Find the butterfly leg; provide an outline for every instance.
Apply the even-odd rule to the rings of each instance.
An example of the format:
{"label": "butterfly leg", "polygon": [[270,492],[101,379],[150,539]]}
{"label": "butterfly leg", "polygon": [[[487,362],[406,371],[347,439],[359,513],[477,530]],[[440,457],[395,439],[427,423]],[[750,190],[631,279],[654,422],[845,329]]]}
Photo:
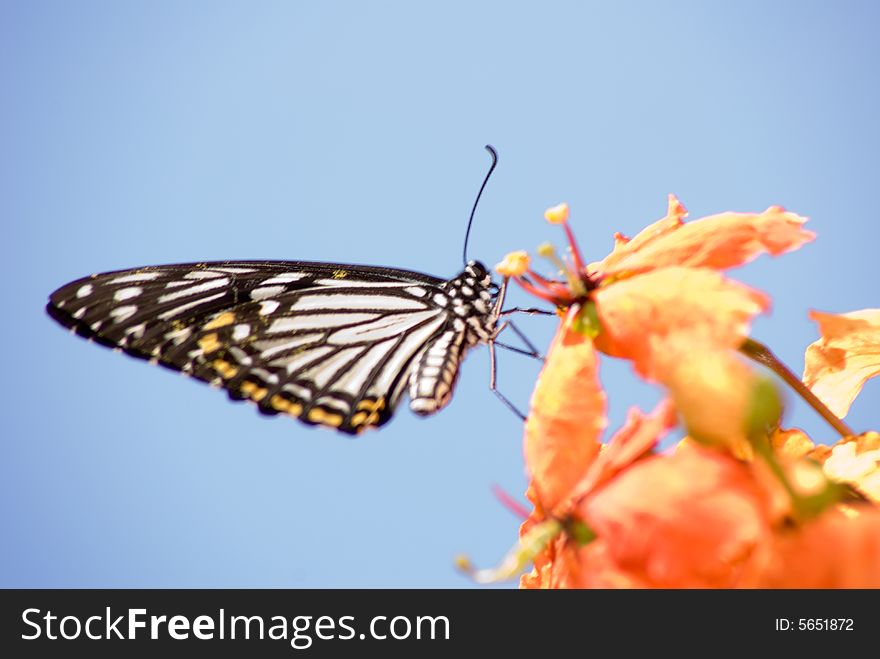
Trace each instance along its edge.
{"label": "butterfly leg", "polygon": [[522,313],[530,315],[556,315],[555,312],[534,308],[522,308],[517,307],[509,309],[503,311],[498,314],[503,316],[508,315],[515,313]]}
{"label": "butterfly leg", "polygon": [[526,346],[528,348],[528,352],[522,350],[521,352],[539,360],[544,361],[544,357],[529,339],[513,322],[508,320],[506,323],[514,332]]}
{"label": "butterfly leg", "polygon": [[531,357],[543,362],[545,358],[519,328],[511,321],[507,320],[498,327],[495,332],[496,338],[505,328],[509,327],[513,330],[526,346],[529,349],[524,349],[494,340],[493,343],[499,347],[527,356]]}
{"label": "butterfly leg", "polygon": [[510,345],[499,341],[494,341],[495,345],[515,353],[520,354],[538,359],[543,359],[540,355],[534,353],[534,352]]}
{"label": "butterfly leg", "polygon": [[495,341],[492,340],[488,342],[490,357],[490,389],[506,407],[522,420],[526,421],[526,415],[521,412],[511,401],[498,390],[497,385],[497,365],[495,351]]}

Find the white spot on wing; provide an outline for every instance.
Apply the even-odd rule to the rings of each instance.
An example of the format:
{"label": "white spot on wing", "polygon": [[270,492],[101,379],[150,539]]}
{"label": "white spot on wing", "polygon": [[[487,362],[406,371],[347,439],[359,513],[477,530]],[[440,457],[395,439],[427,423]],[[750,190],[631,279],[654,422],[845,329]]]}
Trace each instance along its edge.
{"label": "white spot on wing", "polygon": [[135,339],[140,339],[143,335],[146,327],[146,323],[140,323],[125,329],[125,335],[133,335]]}
{"label": "white spot on wing", "polygon": [[312,380],[316,385],[318,389],[323,389],[346,364],[365,350],[361,347],[353,347],[341,350],[335,355],[319,362],[319,363],[303,372],[299,377]]}
{"label": "white spot on wing", "polygon": [[162,320],[166,320],[175,316],[192,307],[212,301],[223,296],[224,292],[220,292],[206,297],[196,299],[162,313],[158,317]]}
{"label": "white spot on wing", "polygon": [[356,397],[364,387],[367,379],[379,363],[388,353],[397,340],[395,337],[374,345],[345,372],[339,378],[333,385],[332,390],[344,392]]}
{"label": "white spot on wing", "polygon": [[371,322],[341,329],[331,333],[327,339],[332,343],[343,344],[359,342],[371,342],[384,339],[388,337],[397,337],[441,312],[434,310],[428,310],[420,312],[395,314],[386,316],[380,316]]}
{"label": "white spot on wing", "polygon": [[245,351],[235,346],[230,346],[228,349],[228,353],[240,364],[246,366],[250,366],[253,362],[252,358],[245,353]]}
{"label": "white spot on wing", "polygon": [[252,300],[262,300],[268,298],[274,297],[282,293],[286,290],[286,287],[282,285],[278,285],[274,286],[263,286],[254,289],[249,293]]}
{"label": "white spot on wing", "polygon": [[311,397],[311,391],[307,388],[295,383],[287,383],[282,388],[283,391],[293,394],[293,396],[301,400],[308,401]]}
{"label": "white spot on wing", "polygon": [[123,301],[132,297],[136,297],[142,293],[142,289],[136,286],[134,287],[128,287],[117,290],[114,294],[114,300],[119,301]]}
{"label": "white spot on wing", "polygon": [[279,318],[273,321],[266,333],[289,332],[299,330],[321,330],[348,324],[368,321],[376,318],[378,314],[362,313],[352,313],[348,314],[324,314],[302,315]]}
{"label": "white spot on wing", "polygon": [[120,276],[109,281],[108,284],[118,284],[154,280],[161,274],[157,272],[144,272],[142,273],[136,273]]}
{"label": "white spot on wing", "polygon": [[254,347],[261,351],[260,357],[265,360],[288,350],[291,350],[305,344],[311,343],[320,338],[321,334],[310,334],[288,339],[279,339],[258,341],[254,343]]}
{"label": "white spot on wing", "polygon": [[350,405],[345,401],[328,395],[318,397],[315,402],[316,405],[321,405],[344,415],[349,413],[350,409]]}
{"label": "white spot on wing", "polygon": [[305,273],[297,273],[291,272],[289,273],[284,273],[274,276],[269,279],[262,282],[261,286],[266,286],[276,284],[284,284],[299,280],[307,276]]}
{"label": "white spot on wing", "polygon": [[335,279],[329,278],[327,279],[319,279],[314,282],[316,286],[343,288],[355,288],[359,287],[366,288],[400,288],[409,285],[407,282],[379,282],[367,281],[345,278]]}
{"label": "white spot on wing", "polygon": [[81,298],[85,297],[91,294],[93,290],[93,284],[85,284],[80,286],[76,293],[76,297]]}
{"label": "white spot on wing", "polygon": [[205,279],[221,277],[222,273],[209,270],[194,270],[184,275],[184,279]]}
{"label": "white spot on wing", "polygon": [[192,332],[192,328],[185,327],[180,329],[171,331],[165,334],[164,337],[167,340],[171,340],[176,346],[188,339]]}
{"label": "white spot on wing", "polygon": [[280,304],[278,301],[272,300],[265,300],[260,303],[261,304],[261,308],[259,312],[260,315],[268,315],[276,311]]}
{"label": "white spot on wing", "polygon": [[291,310],[349,309],[407,310],[425,310],[425,304],[417,300],[389,295],[320,294],[302,295],[291,307]]}
{"label": "white spot on wing", "polygon": [[223,277],[212,279],[188,288],[176,291],[172,293],[167,293],[159,297],[158,303],[163,303],[177,299],[197,294],[220,287],[226,286],[229,282],[228,278]]}
{"label": "white spot on wing", "polygon": [[329,346],[321,346],[310,349],[307,349],[289,356],[278,359],[270,363],[271,366],[286,367],[288,374],[292,374],[303,366],[325,355],[334,349]]}
{"label": "white spot on wing", "polygon": [[246,324],[238,324],[234,326],[232,334],[232,339],[235,341],[241,341],[247,337],[250,333],[250,325],[245,323]]}
{"label": "white spot on wing", "polygon": [[136,305],[122,305],[124,306],[117,307],[111,310],[109,314],[117,323],[122,322],[136,313],[137,309]]}
{"label": "white spot on wing", "polygon": [[257,367],[252,369],[248,372],[249,375],[253,375],[259,378],[264,382],[272,385],[277,384],[279,380],[278,376],[272,373],[265,369]]}
{"label": "white spot on wing", "polygon": [[404,336],[402,344],[394,352],[381,370],[375,382],[375,395],[383,395],[387,393],[396,377],[404,366],[413,356],[423,349],[425,344],[430,338],[443,324],[446,320],[439,315],[436,319],[415,330]]}

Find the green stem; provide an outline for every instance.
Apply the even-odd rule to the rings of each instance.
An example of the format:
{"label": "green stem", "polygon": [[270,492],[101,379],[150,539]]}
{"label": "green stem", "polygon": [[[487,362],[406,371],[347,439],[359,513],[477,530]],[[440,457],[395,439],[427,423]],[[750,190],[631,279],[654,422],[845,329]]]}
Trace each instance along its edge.
{"label": "green stem", "polygon": [[843,437],[855,435],[854,431],[838,417],[830,411],[827,407],[784,363],[780,361],[767,346],[748,337],[738,350],[754,361],[768,368],[776,374],[817,412]]}

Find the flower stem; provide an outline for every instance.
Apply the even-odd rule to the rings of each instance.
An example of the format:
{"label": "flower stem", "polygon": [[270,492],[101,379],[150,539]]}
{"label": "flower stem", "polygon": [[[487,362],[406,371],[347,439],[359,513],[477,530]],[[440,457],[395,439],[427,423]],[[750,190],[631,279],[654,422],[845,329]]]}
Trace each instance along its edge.
{"label": "flower stem", "polygon": [[843,437],[855,435],[852,429],[828,409],[826,405],[807,387],[803,383],[767,346],[748,337],[739,348],[740,352],[754,361],[768,368],[776,374],[817,412]]}

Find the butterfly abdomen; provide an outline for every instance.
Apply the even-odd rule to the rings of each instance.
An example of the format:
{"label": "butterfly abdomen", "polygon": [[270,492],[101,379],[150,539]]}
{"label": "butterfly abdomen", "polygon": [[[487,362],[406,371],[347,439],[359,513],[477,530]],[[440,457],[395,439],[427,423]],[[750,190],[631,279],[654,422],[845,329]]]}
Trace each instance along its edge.
{"label": "butterfly abdomen", "polygon": [[468,348],[491,340],[495,333],[497,317],[492,301],[491,278],[482,263],[470,262],[462,273],[445,284],[447,296],[438,297],[437,302],[449,310],[450,322],[448,328],[429,343],[416,359],[410,372],[409,386],[410,410],[420,415],[430,415],[445,407],[451,399],[461,364]]}
{"label": "butterfly abdomen", "polygon": [[463,343],[464,333],[451,329],[442,334],[426,347],[417,360],[411,373],[409,382],[410,410],[421,415],[430,415],[443,408],[451,398],[464,354]]}

